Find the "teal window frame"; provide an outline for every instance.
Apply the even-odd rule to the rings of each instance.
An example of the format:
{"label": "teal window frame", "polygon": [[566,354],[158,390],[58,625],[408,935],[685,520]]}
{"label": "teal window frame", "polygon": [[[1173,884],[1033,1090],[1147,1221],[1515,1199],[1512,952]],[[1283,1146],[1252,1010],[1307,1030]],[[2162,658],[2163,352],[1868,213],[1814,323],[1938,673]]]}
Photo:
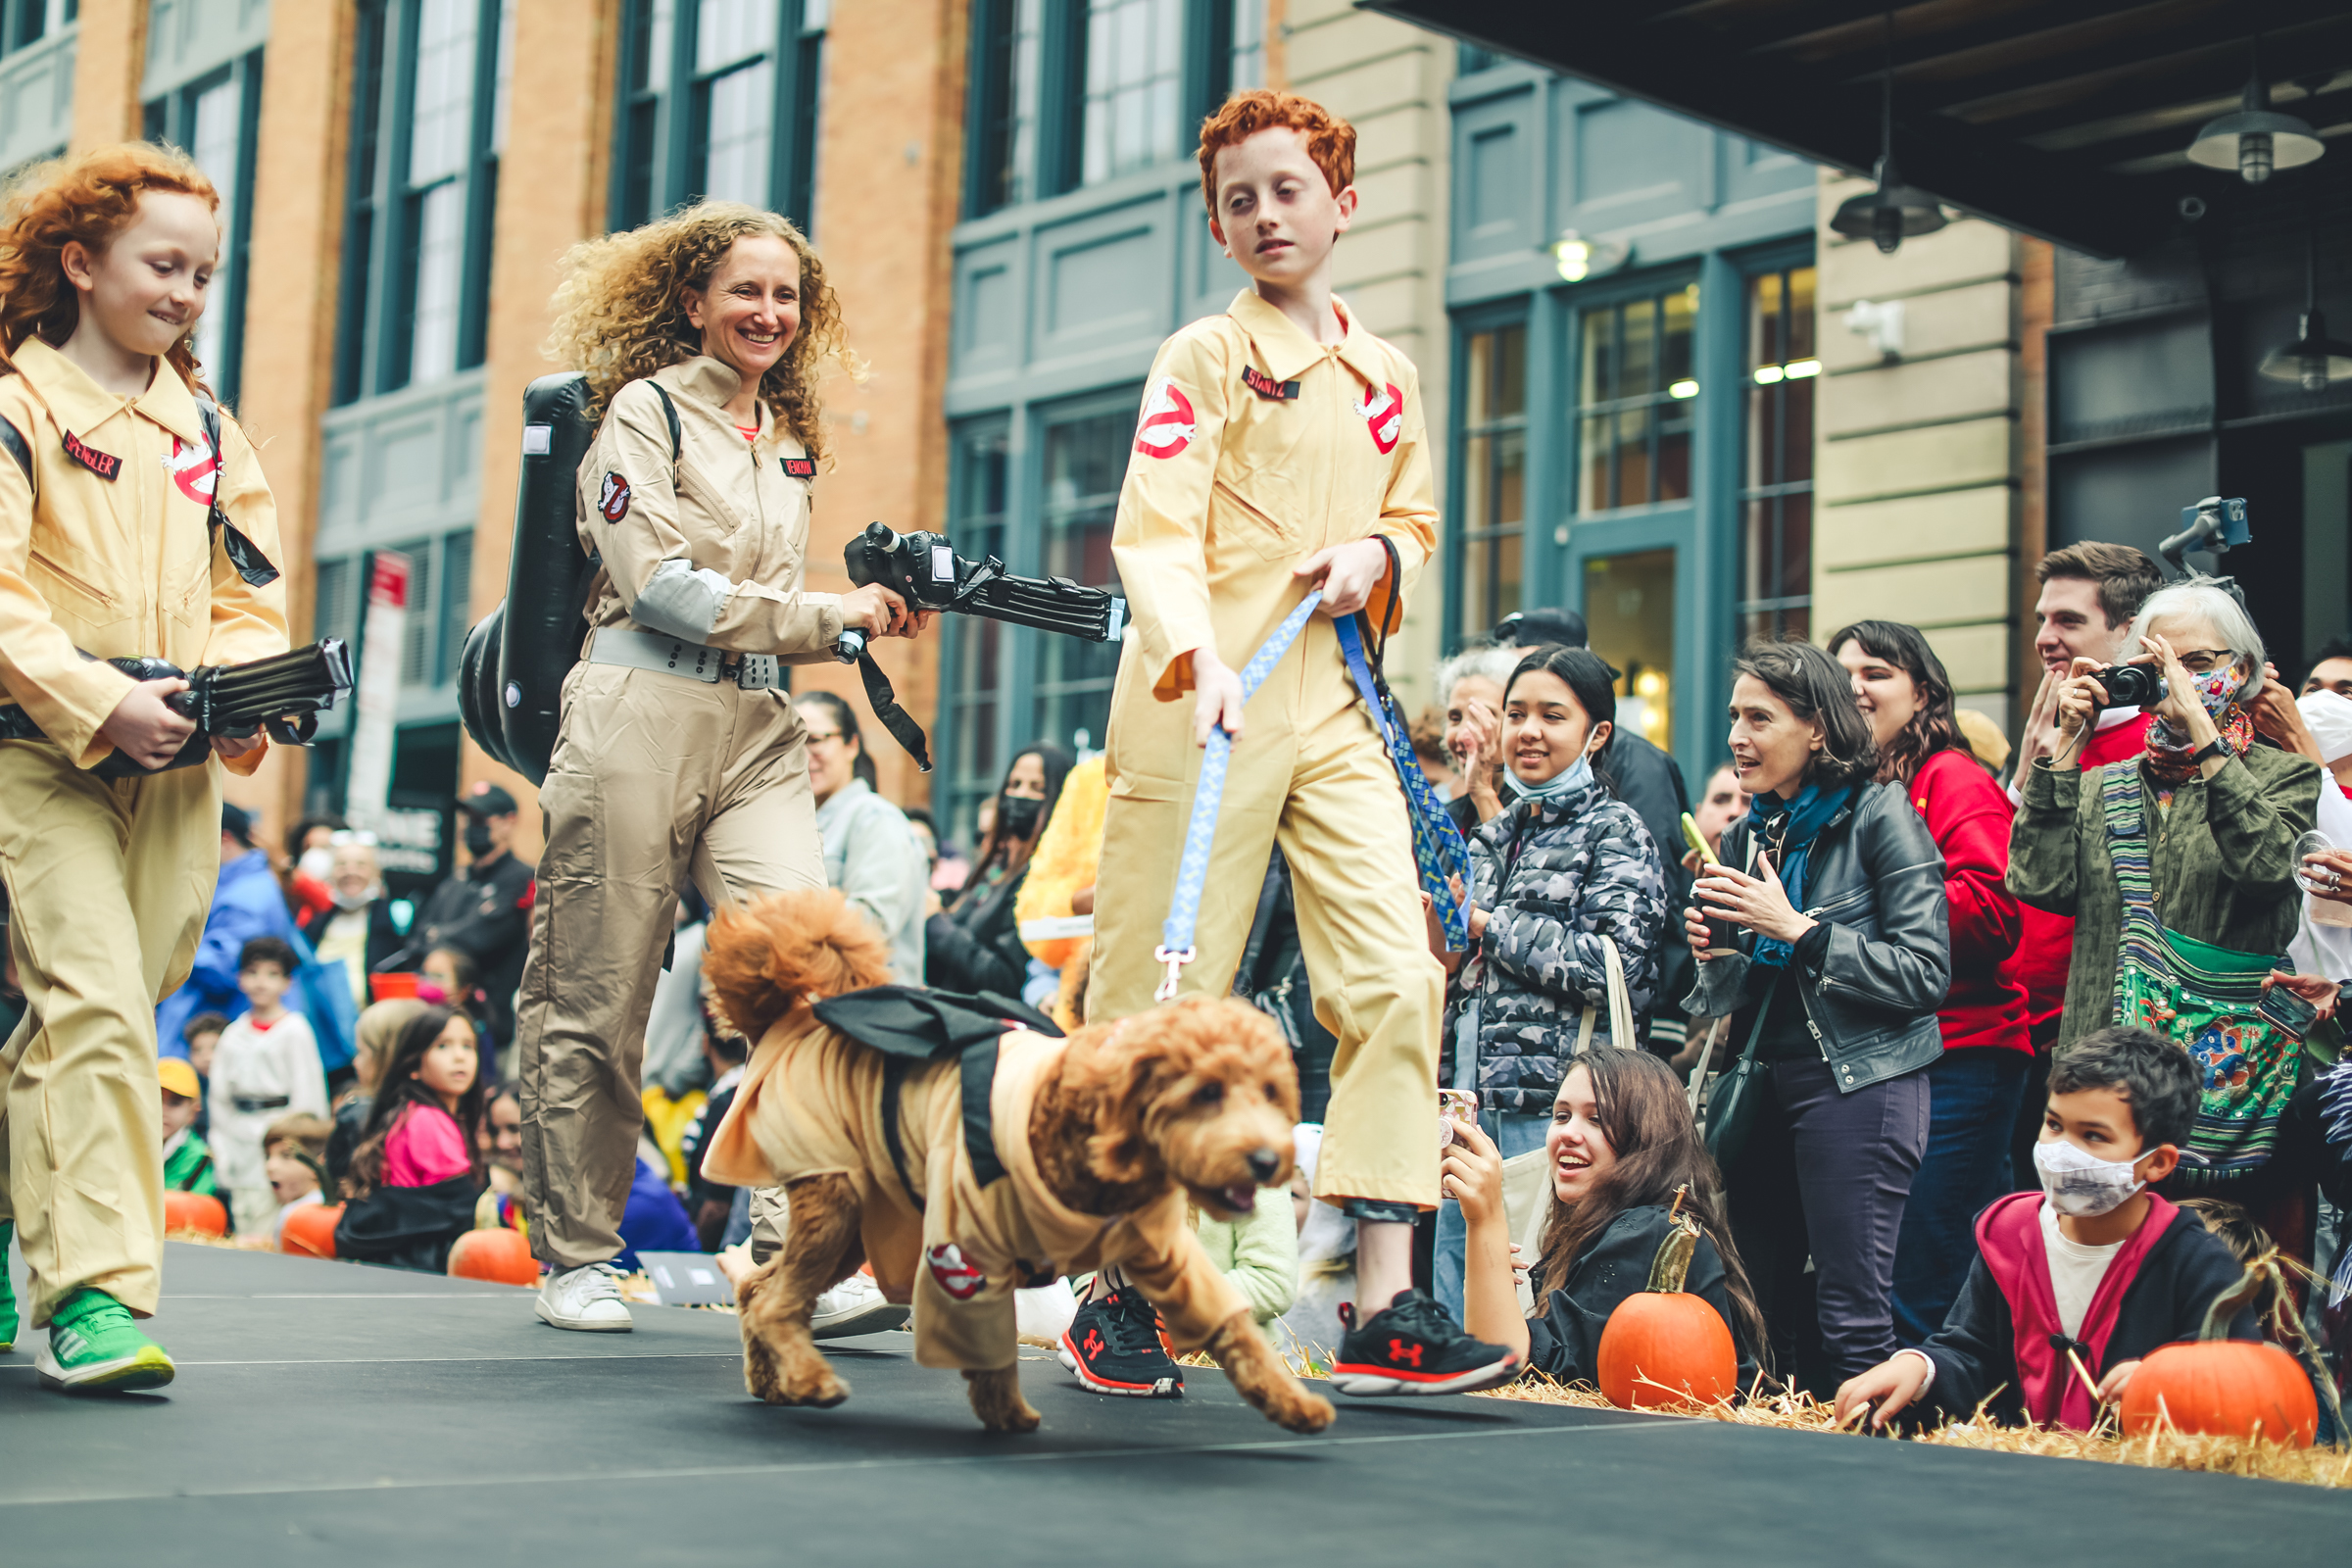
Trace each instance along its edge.
{"label": "teal window frame", "polygon": [[0,0],[0,58],[34,44],[77,20],[79,0]]}
{"label": "teal window frame", "polygon": [[[1455,522],[1446,532],[1446,595],[1443,624],[1446,647],[1486,634],[1502,614],[1527,608],[1527,597],[1537,587],[1532,571],[1539,501],[1532,482],[1537,460],[1532,433],[1537,413],[1535,313],[1524,299],[1500,308],[1464,313],[1455,318],[1452,349],[1451,450],[1446,516]],[[1518,412],[1476,424],[1471,421],[1471,380],[1475,368],[1474,339],[1515,330],[1520,333]],[[1483,437],[1499,444],[1516,435],[1520,448],[1520,514],[1515,526],[1474,519],[1471,514],[1476,496],[1472,481],[1474,446]],[[1491,571],[1479,597],[1492,613],[1470,616],[1473,560],[1479,546],[1492,544],[1498,554],[1507,540],[1518,540],[1520,599],[1506,610],[1498,608],[1499,577]],[[1497,381],[1490,396],[1499,393],[1508,366],[1499,353],[1491,361]],[[1495,494],[1500,467],[1491,460],[1486,494]]]}

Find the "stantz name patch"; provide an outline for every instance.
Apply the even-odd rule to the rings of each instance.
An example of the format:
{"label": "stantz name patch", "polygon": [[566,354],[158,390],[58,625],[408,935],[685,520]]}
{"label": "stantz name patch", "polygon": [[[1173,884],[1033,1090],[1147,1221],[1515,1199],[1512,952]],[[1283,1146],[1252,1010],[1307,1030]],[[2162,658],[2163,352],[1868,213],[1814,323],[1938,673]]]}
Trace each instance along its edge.
{"label": "stantz name patch", "polygon": [[1252,366],[1245,366],[1242,378],[1246,387],[1262,399],[1272,401],[1296,400],[1299,396],[1300,382],[1295,379],[1278,382]]}
{"label": "stantz name patch", "polygon": [[112,482],[118,480],[122,461],[120,457],[103,452],[89,446],[69,430],[64,433],[63,446],[69,457],[103,479]]}
{"label": "stantz name patch", "polygon": [[814,478],[816,471],[815,460],[808,458],[786,458],[781,459],[782,469],[788,476],[805,479]]}

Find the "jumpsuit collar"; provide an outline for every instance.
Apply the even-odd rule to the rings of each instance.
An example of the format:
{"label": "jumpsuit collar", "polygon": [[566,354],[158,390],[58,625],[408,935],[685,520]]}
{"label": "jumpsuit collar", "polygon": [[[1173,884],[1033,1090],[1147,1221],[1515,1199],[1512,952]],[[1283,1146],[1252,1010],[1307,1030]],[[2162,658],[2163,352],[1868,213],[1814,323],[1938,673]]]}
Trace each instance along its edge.
{"label": "jumpsuit collar", "polygon": [[36,334],[27,336],[12,353],[13,362],[62,427],[103,446],[101,432],[109,421],[133,410],[190,446],[202,443],[202,428],[192,394],[170,364],[158,357],[147,389],[127,400],[105,391],[75,363]]}
{"label": "jumpsuit collar", "polygon": [[1264,359],[1266,372],[1278,381],[1294,379],[1328,354],[1335,354],[1368,383],[1380,384],[1385,374],[1366,331],[1361,330],[1344,301],[1335,295],[1332,302],[1344,325],[1344,337],[1338,345],[1322,345],[1311,338],[1287,316],[1248,287],[1238,293],[1228,312]]}
{"label": "jumpsuit collar", "polygon": [[[714,414],[732,423],[732,416],[725,413],[725,405],[739,393],[743,380],[738,372],[715,358],[699,354],[655,371],[653,378],[668,389],[707,405]],[[764,403],[755,403],[760,441],[771,436],[769,414]]]}

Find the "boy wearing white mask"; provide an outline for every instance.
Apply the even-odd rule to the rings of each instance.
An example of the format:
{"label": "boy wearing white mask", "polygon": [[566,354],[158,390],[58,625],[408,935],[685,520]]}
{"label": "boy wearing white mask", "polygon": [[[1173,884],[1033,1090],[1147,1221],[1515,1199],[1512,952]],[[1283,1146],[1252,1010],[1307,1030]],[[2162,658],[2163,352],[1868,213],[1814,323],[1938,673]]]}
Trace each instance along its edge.
{"label": "boy wearing white mask", "polygon": [[[1840,1386],[1836,1406],[1840,1423],[1866,1410],[1877,1429],[1916,1401],[1963,1420],[1989,1396],[1996,1417],[2087,1431],[2103,1405],[2117,1401],[2142,1358],[2161,1346],[2198,1335],[2212,1300],[2243,1275],[2237,1260],[2199,1219],[2149,1190],[2175,1171],[2195,1117],[2200,1089],[2195,1066],[2182,1049],[2147,1031],[2118,1025],[2089,1033],[2054,1054],[2043,1130],[2034,1153],[2043,1192],[2013,1194],[1994,1202],[1977,1220],[1979,1256],[1944,1325],[1920,1348],[1908,1348]],[[2232,1339],[2261,1338],[2249,1307],[2231,1320]]]}

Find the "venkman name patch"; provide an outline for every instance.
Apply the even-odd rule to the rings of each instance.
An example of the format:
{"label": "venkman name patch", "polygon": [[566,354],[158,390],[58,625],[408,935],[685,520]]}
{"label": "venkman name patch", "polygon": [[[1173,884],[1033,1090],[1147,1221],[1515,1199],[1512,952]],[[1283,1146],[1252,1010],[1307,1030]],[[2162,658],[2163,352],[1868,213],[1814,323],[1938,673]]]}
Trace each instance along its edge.
{"label": "venkman name patch", "polygon": [[781,459],[783,471],[789,476],[799,478],[812,478],[816,471],[816,460],[806,458],[788,458]]}
{"label": "venkman name patch", "polygon": [[1295,400],[1299,396],[1300,382],[1296,379],[1278,382],[1252,366],[1244,368],[1243,376],[1244,385],[1262,399],[1273,401]]}
{"label": "venkman name patch", "polygon": [[66,453],[76,463],[110,482],[118,479],[122,466],[122,459],[90,447],[69,430],[64,433],[63,443]]}

